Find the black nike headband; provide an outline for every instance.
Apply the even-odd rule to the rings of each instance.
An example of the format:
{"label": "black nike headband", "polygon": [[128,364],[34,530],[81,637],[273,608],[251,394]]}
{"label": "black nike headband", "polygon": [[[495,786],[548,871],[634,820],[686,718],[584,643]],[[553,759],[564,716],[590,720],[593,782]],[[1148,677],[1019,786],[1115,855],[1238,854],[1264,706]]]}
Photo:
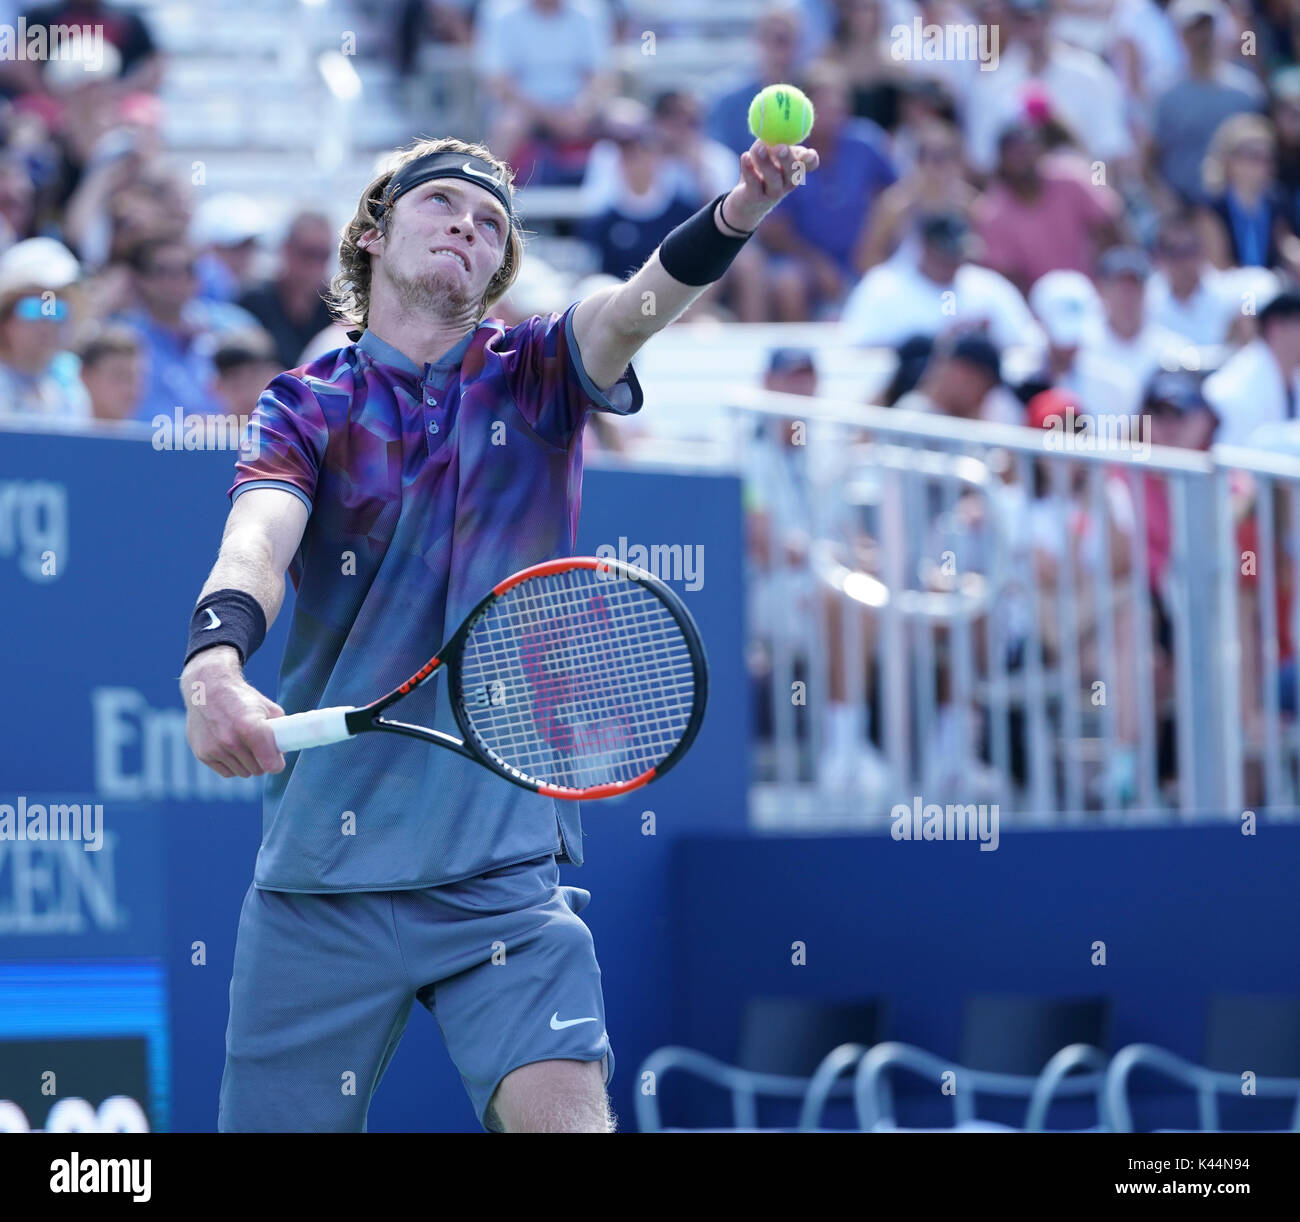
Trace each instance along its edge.
{"label": "black nike headband", "polygon": [[402,195],[425,182],[441,178],[457,178],[477,185],[490,192],[505,209],[512,226],[516,221],[508,187],[494,166],[477,156],[446,150],[425,155],[406,164],[393,176],[374,209],[375,218],[380,221]]}

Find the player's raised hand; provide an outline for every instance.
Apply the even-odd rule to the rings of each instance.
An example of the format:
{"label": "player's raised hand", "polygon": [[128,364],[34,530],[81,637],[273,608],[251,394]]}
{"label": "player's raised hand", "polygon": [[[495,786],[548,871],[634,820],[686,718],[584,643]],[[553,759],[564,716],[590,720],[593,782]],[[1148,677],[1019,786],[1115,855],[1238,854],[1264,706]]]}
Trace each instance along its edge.
{"label": "player's raised hand", "polygon": [[285,710],[252,687],[243,677],[234,648],[218,647],[196,655],[181,676],[187,705],[187,739],[197,759],[224,777],[244,777],[281,772],[286,764],[269,727],[269,719],[283,717]]}
{"label": "player's raised hand", "polygon": [[751,230],[788,195],[804,183],[807,176],[819,167],[819,155],[815,149],[801,145],[771,145],[757,139],[741,156],[741,181],[727,196],[724,207],[726,222],[737,228]]}

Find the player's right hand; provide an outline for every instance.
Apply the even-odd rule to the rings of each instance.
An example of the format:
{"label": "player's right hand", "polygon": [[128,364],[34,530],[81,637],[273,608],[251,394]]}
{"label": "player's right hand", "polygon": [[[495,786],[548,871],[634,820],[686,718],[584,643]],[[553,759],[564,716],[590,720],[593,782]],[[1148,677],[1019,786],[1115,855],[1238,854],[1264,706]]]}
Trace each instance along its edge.
{"label": "player's right hand", "polygon": [[247,683],[242,674],[237,651],[228,646],[218,646],[196,655],[182,673],[181,684],[187,707],[186,738],[197,759],[224,777],[245,777],[282,772],[286,761],[276,745],[268,720],[285,715],[283,709]]}

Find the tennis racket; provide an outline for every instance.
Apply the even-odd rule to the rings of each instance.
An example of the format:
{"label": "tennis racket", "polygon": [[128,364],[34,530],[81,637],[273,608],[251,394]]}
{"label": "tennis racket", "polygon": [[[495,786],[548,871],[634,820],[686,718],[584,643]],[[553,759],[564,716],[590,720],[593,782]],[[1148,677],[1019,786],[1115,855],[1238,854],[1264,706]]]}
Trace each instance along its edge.
{"label": "tennis racket", "polygon": [[[406,735],[455,751],[520,786],[557,799],[607,798],[634,790],[665,774],[689,748],[703,718],[707,696],[707,662],[697,628],[682,602],[666,585],[648,573],[610,558],[574,557],[549,561],[520,571],[495,586],[433,657],[400,686],[369,705],[325,708],[272,719],[270,725],[281,752],[322,746],[374,731]],[[462,738],[422,726],[389,719],[380,715],[440,671],[447,672],[452,710]]]}

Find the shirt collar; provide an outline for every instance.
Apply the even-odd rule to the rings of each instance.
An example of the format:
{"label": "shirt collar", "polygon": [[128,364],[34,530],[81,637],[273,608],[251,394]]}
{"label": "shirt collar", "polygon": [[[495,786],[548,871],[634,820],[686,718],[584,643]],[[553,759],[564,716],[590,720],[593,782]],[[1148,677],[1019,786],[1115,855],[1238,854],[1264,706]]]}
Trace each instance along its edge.
{"label": "shirt collar", "polygon": [[356,345],[376,362],[395,368],[413,377],[429,377],[436,371],[444,371],[451,368],[458,368],[477,329],[473,327],[453,347],[436,362],[428,364],[422,370],[405,354],[369,330],[364,331]]}

